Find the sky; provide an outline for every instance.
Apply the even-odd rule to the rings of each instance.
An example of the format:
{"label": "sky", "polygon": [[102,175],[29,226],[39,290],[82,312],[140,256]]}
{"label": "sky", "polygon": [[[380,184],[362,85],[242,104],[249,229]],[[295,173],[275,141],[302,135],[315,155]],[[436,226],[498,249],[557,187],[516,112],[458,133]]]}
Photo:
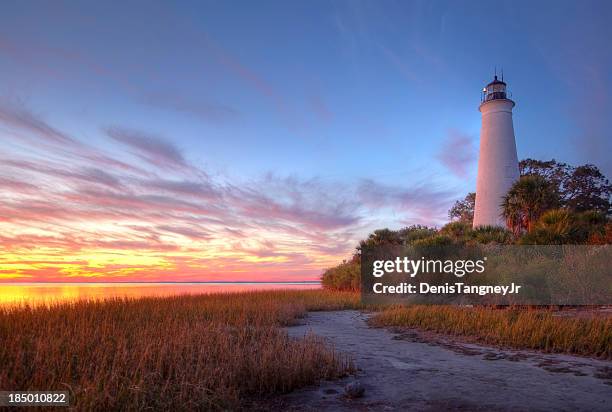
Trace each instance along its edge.
{"label": "sky", "polygon": [[575,165],[593,163],[611,177],[612,83],[612,2],[603,1],[259,1],[95,2],[89,1],[0,1],[0,281],[118,281],[317,280],[324,269],[350,257],[357,243],[374,229],[419,224],[441,227],[453,202],[475,189],[480,121],[480,90],[501,70],[516,103],[514,125],[519,158],[554,159]]}

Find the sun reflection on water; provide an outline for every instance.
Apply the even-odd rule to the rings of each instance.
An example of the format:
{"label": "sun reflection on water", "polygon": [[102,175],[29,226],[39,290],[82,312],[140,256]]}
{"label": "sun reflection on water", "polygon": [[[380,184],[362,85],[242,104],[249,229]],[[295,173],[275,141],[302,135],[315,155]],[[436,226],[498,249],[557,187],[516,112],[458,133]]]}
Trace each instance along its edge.
{"label": "sun reflection on water", "polygon": [[87,300],[91,299],[98,300],[116,297],[124,297],[133,298],[149,296],[167,296],[187,294],[226,293],[259,290],[298,289],[318,289],[321,285],[314,283],[305,283],[295,284],[285,283],[281,284],[277,283],[123,283],[119,284],[105,283],[24,283],[20,284],[0,284],[0,306],[11,306],[23,304],[36,305],[70,301]]}

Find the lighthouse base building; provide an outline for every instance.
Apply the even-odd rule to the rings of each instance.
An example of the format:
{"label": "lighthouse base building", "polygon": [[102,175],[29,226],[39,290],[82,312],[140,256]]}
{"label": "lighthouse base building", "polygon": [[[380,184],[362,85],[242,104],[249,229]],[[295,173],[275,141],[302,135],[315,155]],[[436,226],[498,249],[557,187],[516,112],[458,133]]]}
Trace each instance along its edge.
{"label": "lighthouse base building", "polygon": [[482,120],[475,205],[473,227],[492,226],[505,226],[502,205],[503,199],[511,187],[519,179],[519,174],[517,154],[512,117],[512,110],[516,103],[507,97],[506,84],[495,76],[494,80],[483,89],[482,101],[479,110],[482,115]]}

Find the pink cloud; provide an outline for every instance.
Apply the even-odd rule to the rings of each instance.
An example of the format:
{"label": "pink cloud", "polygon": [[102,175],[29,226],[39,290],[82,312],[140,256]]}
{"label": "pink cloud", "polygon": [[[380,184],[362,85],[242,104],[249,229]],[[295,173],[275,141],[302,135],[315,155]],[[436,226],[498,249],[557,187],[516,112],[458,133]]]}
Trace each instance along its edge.
{"label": "pink cloud", "polygon": [[6,178],[0,176],[0,189],[11,190],[9,191],[24,193],[31,192],[36,189],[35,185],[23,181]]}
{"label": "pink cloud", "polygon": [[438,160],[448,169],[457,176],[461,178],[466,178],[473,167],[477,157],[477,149],[474,144],[472,138],[455,130],[450,130],[444,142],[440,151],[437,155]]}
{"label": "pink cloud", "polygon": [[70,144],[76,143],[73,139],[60,131],[52,127],[46,122],[25,108],[22,103],[18,102],[9,103],[4,99],[0,99],[0,122],[10,127],[22,130],[33,134],[34,136],[49,140],[55,143]]}
{"label": "pink cloud", "polygon": [[[114,278],[145,280],[233,280],[316,279],[323,269],[349,256],[360,238],[367,234],[364,223],[382,210],[393,209],[398,215],[398,224],[404,219],[437,219],[438,215],[446,216],[446,208],[456,196],[434,186],[392,186],[369,180],[356,183],[279,176],[272,173],[245,181],[216,179],[204,170],[190,164],[179,149],[170,142],[149,134],[116,128],[109,131],[109,138],[126,146],[147,163],[147,170],[126,163],[73,138],[68,151],[65,144],[34,146],[31,152],[13,150],[9,146],[0,164],[0,193],[6,200],[0,204],[0,250],[11,254],[9,261],[29,265],[29,269],[15,269],[13,274],[31,280],[63,280],[69,274],[72,280],[88,280],[90,275],[99,280],[110,280]],[[33,128],[30,123],[40,125],[34,117],[31,122],[9,121],[17,130],[39,134],[68,135],[49,125]],[[110,259],[105,263],[96,263],[91,259]]]}
{"label": "pink cloud", "polygon": [[432,184],[419,184],[405,187],[382,184],[369,179],[361,181],[358,191],[361,201],[371,209],[382,208],[387,208],[401,213],[403,217],[402,221],[406,224],[418,224],[425,223],[430,226],[445,222],[448,209],[456,197],[456,193],[436,186]]}

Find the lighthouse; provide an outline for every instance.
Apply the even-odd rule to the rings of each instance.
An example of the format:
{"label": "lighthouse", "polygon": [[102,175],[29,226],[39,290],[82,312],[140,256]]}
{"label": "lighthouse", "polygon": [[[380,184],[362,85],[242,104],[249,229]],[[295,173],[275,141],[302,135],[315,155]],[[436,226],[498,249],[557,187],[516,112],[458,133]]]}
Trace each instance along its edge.
{"label": "lighthouse", "polygon": [[494,80],[483,89],[479,110],[482,115],[475,206],[473,225],[474,228],[481,226],[505,226],[501,206],[503,199],[513,184],[519,177],[518,163],[512,116],[512,110],[516,103],[507,97],[507,85],[495,75]]}

